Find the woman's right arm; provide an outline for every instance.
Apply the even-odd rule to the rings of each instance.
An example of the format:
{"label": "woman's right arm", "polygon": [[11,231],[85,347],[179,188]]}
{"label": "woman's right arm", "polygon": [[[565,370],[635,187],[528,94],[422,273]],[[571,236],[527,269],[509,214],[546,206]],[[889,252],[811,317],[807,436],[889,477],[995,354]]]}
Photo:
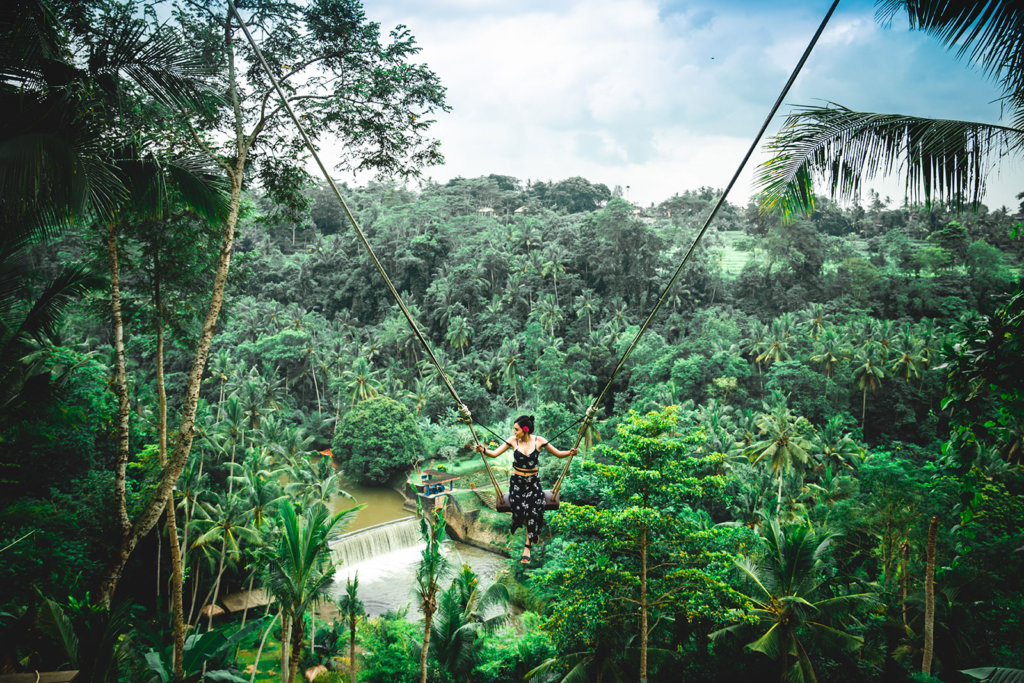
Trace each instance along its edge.
{"label": "woman's right arm", "polygon": [[495,458],[509,448],[510,446],[508,441],[502,443],[499,447],[492,451],[485,448],[482,444],[478,443],[476,446],[477,451],[488,456],[488,457]]}

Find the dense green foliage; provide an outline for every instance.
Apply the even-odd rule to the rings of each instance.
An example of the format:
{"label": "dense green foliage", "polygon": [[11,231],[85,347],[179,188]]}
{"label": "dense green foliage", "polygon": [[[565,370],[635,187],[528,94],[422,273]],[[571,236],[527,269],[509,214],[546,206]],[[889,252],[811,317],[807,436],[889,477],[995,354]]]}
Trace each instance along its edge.
{"label": "dense green foliage", "polygon": [[413,464],[425,458],[423,439],[418,426],[411,413],[402,403],[385,396],[377,396],[358,403],[345,413],[336,426],[331,445],[334,461],[356,482],[374,485],[387,485],[395,475],[408,470]]}

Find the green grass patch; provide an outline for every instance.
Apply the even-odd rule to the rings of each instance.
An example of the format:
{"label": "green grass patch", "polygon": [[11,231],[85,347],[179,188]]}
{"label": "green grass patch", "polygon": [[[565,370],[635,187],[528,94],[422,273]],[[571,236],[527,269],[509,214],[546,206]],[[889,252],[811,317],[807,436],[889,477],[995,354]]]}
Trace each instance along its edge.
{"label": "green grass patch", "polygon": [[[254,681],[262,681],[271,682],[280,680],[280,661],[281,642],[273,636],[273,629],[271,635],[268,636],[260,657],[258,671]],[[262,631],[257,631],[245,645],[239,649],[236,661],[238,668],[247,676],[251,676],[252,671],[251,667],[255,665],[257,652],[262,635]]]}

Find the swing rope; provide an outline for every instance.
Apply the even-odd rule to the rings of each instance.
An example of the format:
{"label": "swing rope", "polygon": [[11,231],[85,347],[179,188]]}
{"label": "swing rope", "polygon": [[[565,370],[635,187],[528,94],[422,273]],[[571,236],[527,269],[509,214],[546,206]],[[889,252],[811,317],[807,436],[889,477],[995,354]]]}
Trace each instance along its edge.
{"label": "swing rope", "polygon": [[[409,310],[374,251],[311,141],[267,62],[232,0],[228,0],[228,4],[272,85],[280,98],[283,106],[291,118],[304,142],[317,164],[323,176],[341,205],[360,241],[369,255],[412,330],[437,370],[442,381],[458,407],[460,415],[468,424],[474,443],[479,446],[480,442],[473,427],[474,420],[467,406],[462,402],[449,377],[436,357],[431,347],[422,333]],[[488,463],[485,455],[481,453],[487,473],[496,493],[498,502],[505,497]]]}
{"label": "swing rope", "polygon": [[[232,0],[228,0],[228,4],[265,72],[328,184],[341,205],[348,219],[418,340],[425,350],[458,408],[460,415],[469,425],[474,444],[481,445],[473,426],[476,422],[468,408],[461,400],[448,375],[444,370],[368,241],[292,108],[287,97],[265,59]],[[839,3],[834,0],[774,104],[735,172],[665,287],[655,305],[619,361],[601,392],[587,409],[573,446],[576,450],[593,423],[597,410],[624,365],[646,331],[731,190],[798,75]],[[481,454],[488,475],[500,504],[504,496],[485,455]],[[556,501],[573,457],[569,455],[553,488],[553,497]]]}
{"label": "swing rope", "polygon": [[[755,150],[760,140],[782,103],[839,3],[839,0],[834,0],[786,83],[728,184],[721,195],[661,294],[655,305],[614,369],[607,383],[587,411],[573,447],[577,448],[593,421],[596,411],[622,368],[653,320],[674,284],[736,182],[743,169]],[[556,499],[571,464],[572,457],[570,454],[552,490]]]}

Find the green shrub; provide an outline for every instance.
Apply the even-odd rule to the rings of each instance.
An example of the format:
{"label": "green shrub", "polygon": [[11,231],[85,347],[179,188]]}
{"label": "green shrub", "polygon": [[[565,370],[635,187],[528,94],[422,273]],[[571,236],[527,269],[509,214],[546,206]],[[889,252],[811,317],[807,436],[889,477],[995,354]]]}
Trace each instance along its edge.
{"label": "green shrub", "polygon": [[373,485],[386,485],[394,476],[408,468],[424,455],[425,445],[417,423],[407,408],[399,402],[387,397],[377,397],[358,402],[339,421],[332,444],[333,459],[344,471],[346,475],[358,483]]}

